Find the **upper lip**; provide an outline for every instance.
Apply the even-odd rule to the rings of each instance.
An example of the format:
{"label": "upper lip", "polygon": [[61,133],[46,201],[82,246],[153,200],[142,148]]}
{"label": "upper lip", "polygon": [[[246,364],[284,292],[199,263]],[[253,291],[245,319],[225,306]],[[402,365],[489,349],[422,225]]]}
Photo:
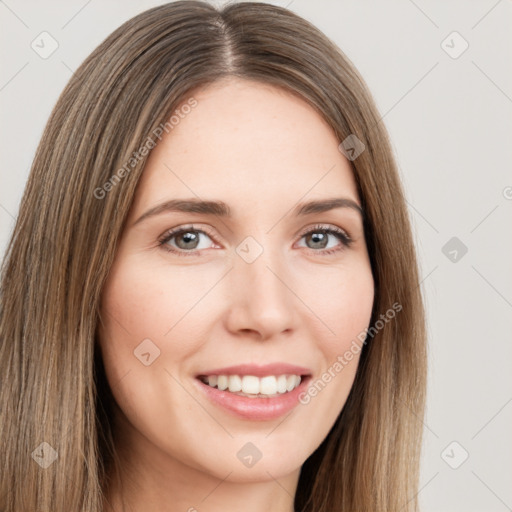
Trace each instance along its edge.
{"label": "upper lip", "polygon": [[305,375],[311,375],[311,370],[305,367],[279,362],[264,365],[246,364],[237,365],[221,368],[212,369],[201,372],[196,376],[225,375],[250,375],[260,377],[272,375],[282,375],[286,374]]}

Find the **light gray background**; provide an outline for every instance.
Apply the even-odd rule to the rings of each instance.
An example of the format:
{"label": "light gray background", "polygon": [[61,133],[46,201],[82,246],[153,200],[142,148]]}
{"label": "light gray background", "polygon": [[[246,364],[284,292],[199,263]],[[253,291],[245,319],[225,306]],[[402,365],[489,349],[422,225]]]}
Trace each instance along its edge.
{"label": "light gray background", "polygon": [[[455,1],[395,0],[385,2],[284,0],[271,2],[290,8],[322,29],[353,61],[369,85],[389,130],[406,189],[421,263],[422,287],[428,311],[429,337],[429,390],[420,496],[424,512],[484,511],[488,512],[512,510],[512,350],[510,339],[512,312],[512,232],[512,175],[510,168],[512,149],[512,30],[512,2],[508,0]],[[50,1],[0,1],[0,86],[1,128],[0,250],[3,255],[39,138],[57,97],[82,60],[110,33],[123,22],[146,9],[164,3],[155,0],[105,1],[96,0]],[[48,59],[42,59],[30,46],[42,31],[48,31],[60,46]],[[470,44],[458,58],[452,58],[463,46],[451,32],[456,31]],[[457,237],[460,245],[441,250],[452,237]],[[469,458],[456,469],[449,467],[460,464],[467,450]],[[463,256],[460,242],[469,249]]]}

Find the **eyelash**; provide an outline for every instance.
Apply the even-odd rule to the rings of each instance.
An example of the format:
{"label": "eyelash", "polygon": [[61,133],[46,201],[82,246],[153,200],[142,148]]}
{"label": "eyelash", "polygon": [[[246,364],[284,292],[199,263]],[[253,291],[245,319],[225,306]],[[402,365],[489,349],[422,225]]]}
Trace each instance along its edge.
{"label": "eyelash", "polygon": [[[350,246],[353,241],[346,231],[333,226],[315,225],[314,227],[305,232],[300,235],[301,239],[306,236],[320,231],[329,234],[333,235],[341,241],[341,247],[320,250],[306,248],[310,251],[324,255],[330,255],[342,251]],[[171,239],[183,233],[192,232],[204,233],[214,240],[214,235],[207,229],[198,229],[191,226],[182,227],[166,232],[158,241],[158,245],[164,250],[175,254],[179,256],[200,256],[201,249],[192,251],[180,250],[173,248],[167,244]]]}

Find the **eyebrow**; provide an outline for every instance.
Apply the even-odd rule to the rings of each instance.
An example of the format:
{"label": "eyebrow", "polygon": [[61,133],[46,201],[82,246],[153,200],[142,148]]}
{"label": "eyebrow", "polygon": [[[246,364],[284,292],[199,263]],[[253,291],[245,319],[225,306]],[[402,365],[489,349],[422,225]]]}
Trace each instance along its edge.
{"label": "eyebrow", "polygon": [[[189,198],[185,199],[173,199],[162,203],[150,209],[143,214],[134,222],[133,227],[150,217],[156,216],[163,213],[174,212],[179,212],[200,214],[224,217],[231,217],[232,213],[230,207],[222,201],[203,200],[195,198]],[[351,199],[347,198],[328,198],[330,199],[314,200],[303,203],[299,203],[294,209],[294,216],[304,216],[309,214],[326,212],[338,208],[349,208],[355,210],[363,217],[364,215],[361,206]]]}

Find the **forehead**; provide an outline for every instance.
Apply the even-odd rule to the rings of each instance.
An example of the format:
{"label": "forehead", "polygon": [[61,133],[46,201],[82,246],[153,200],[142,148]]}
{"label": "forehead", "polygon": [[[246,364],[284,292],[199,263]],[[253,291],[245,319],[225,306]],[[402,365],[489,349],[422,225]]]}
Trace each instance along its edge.
{"label": "forehead", "polygon": [[139,184],[136,203],[145,205],[174,197],[178,198],[192,196],[221,199],[232,205],[234,210],[240,205],[256,207],[263,200],[277,202],[276,206],[285,202],[296,202],[306,195],[309,200],[339,192],[357,201],[357,190],[350,163],[338,149],[339,142],[331,128],[313,108],[303,100],[283,90],[266,84],[238,79],[228,79],[213,84],[190,95],[198,103],[179,117],[179,121],[162,139],[151,152]]}

